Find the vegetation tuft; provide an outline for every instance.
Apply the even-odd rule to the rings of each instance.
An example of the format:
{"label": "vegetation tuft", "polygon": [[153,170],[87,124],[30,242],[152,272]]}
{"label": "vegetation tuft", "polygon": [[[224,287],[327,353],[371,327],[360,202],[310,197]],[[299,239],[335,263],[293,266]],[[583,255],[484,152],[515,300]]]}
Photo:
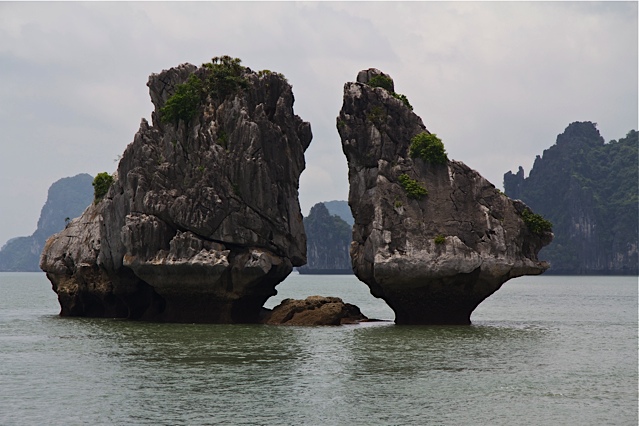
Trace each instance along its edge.
{"label": "vegetation tuft", "polygon": [[390,77],[382,75],[376,75],[369,79],[368,85],[372,87],[379,87],[383,88],[388,91],[394,93],[393,89],[394,87],[393,81]]}
{"label": "vegetation tuft", "polygon": [[222,100],[229,95],[248,88],[248,80],[243,75],[245,68],[241,64],[240,58],[233,58],[227,55],[219,57],[213,57],[211,63],[203,64],[203,67],[211,71],[206,82],[206,89],[215,99]]}
{"label": "vegetation tuft", "polygon": [[430,134],[426,132],[422,132],[411,139],[411,143],[409,149],[409,155],[413,158],[420,158],[433,164],[446,164],[448,158],[442,141],[434,134]]}
{"label": "vegetation tuft", "polygon": [[370,121],[377,126],[379,126],[383,124],[386,120],[386,112],[381,106],[377,105],[373,107],[372,107],[367,115],[368,120]]}
{"label": "vegetation tuft", "polygon": [[161,121],[165,123],[177,123],[180,119],[188,122],[195,115],[204,95],[203,88],[203,81],[193,73],[185,83],[178,85],[174,94],[168,98],[165,104],[160,110]]}
{"label": "vegetation tuft", "polygon": [[223,101],[227,96],[248,88],[248,80],[242,75],[245,69],[241,64],[241,60],[226,55],[219,57],[213,57],[210,63],[202,64],[206,71],[204,80],[193,73],[186,82],[177,86],[173,95],[167,99],[166,103],[160,110],[161,121],[165,123],[176,123],[180,120],[189,121],[195,116],[199,107],[209,94],[218,101]]}
{"label": "vegetation tuft", "polygon": [[408,99],[405,95],[394,92],[394,86],[393,81],[390,77],[382,75],[376,75],[369,80],[368,85],[372,87],[379,87],[383,88],[388,91],[391,92],[392,96],[402,101],[412,112],[413,108]]}
{"label": "vegetation tuft", "polygon": [[392,95],[396,98],[403,102],[412,112],[413,110],[413,108],[408,99],[405,95],[393,92]]}
{"label": "vegetation tuft", "polygon": [[410,178],[407,174],[401,174],[398,178],[401,185],[406,192],[409,198],[417,199],[421,199],[429,193],[424,186],[419,182],[415,180]]}
{"label": "vegetation tuft", "polygon": [[434,239],[434,243],[438,245],[444,244],[446,241],[446,237],[443,235],[437,235]]}
{"label": "vegetation tuft", "polygon": [[94,203],[98,203],[107,193],[114,180],[113,176],[105,172],[101,172],[96,175],[92,183],[94,190]]}
{"label": "vegetation tuft", "polygon": [[524,222],[532,233],[539,235],[552,231],[552,223],[544,218],[539,214],[534,214],[531,210],[527,209],[522,212],[522,218]]}

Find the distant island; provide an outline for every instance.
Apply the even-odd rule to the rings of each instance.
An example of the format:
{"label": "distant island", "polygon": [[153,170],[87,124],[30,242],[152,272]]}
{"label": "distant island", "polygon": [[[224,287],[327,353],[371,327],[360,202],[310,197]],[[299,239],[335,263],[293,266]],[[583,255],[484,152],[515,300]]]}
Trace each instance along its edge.
{"label": "distant island", "polygon": [[327,209],[331,215],[336,215],[338,216],[349,225],[353,227],[354,219],[347,201],[343,200],[333,200],[331,201],[326,201],[322,202]]}
{"label": "distant island", "polygon": [[545,150],[542,157],[538,155],[528,177],[524,177],[524,170],[520,166],[517,173],[507,172],[504,176],[505,194],[514,199],[520,199],[553,223],[554,241],[540,252],[540,258],[548,260],[552,266],[547,273],[573,275],[635,275],[639,274],[638,261],[639,186],[638,181],[638,133],[634,130],[629,131],[626,137],[606,143],[593,122],[573,122],[557,137],[556,144]]}
{"label": "distant island", "polygon": [[[346,201],[332,201],[323,203],[318,203],[312,207],[308,216],[303,219],[305,229],[307,237],[307,264],[297,269],[300,274],[352,274],[351,262],[349,252],[350,243],[352,239],[352,225],[353,219]],[[341,215],[345,215],[348,220],[350,215],[351,224],[344,220]],[[328,205],[332,206],[333,212],[329,211]],[[332,214],[336,210],[342,214]]]}
{"label": "distant island", "polygon": [[70,219],[80,216],[93,199],[93,189],[92,185],[93,177],[88,174],[79,174],[75,176],[63,178],[52,184],[48,191],[48,197],[41,211],[36,230],[31,236],[23,236],[10,239],[0,250],[0,272],[40,272],[39,263],[40,256],[47,238],[62,230]]}

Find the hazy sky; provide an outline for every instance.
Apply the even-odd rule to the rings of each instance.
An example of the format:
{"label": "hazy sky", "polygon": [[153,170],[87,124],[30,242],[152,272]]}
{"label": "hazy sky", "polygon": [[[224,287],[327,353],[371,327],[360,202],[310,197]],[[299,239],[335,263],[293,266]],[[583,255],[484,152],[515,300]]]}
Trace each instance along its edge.
{"label": "hazy sky", "polygon": [[267,3],[232,2],[160,3],[0,3],[0,146],[0,245],[10,238],[33,233],[49,186],[58,179],[80,173],[114,172],[117,159],[137,131],[141,118],[150,119],[151,105],[146,84],[149,74],[186,62],[198,65],[224,53],[242,59],[245,66],[282,72],[293,86],[296,113],[311,123],[314,138],[306,154],[307,167],[301,178],[300,201],[305,214],[315,202],[348,198],[347,166],[335,124],[341,106],[343,83],[354,80],[359,70],[375,66],[394,77],[396,91],[405,94],[430,131],[441,137],[451,158],[463,161],[501,188],[503,174],[522,165],[528,172],[536,155],[548,148],[571,121],[595,121],[605,140],[617,139],[638,126],[638,89],[637,2],[486,2],[377,2]]}

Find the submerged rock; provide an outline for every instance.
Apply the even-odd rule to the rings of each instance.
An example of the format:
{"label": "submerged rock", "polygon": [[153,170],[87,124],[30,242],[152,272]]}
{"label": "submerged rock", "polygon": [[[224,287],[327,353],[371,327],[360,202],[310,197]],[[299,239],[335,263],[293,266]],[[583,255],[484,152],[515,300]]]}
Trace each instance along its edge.
{"label": "submerged rock", "polygon": [[395,312],[397,324],[469,324],[472,311],[506,281],[517,276],[540,274],[548,268],[548,263],[537,260],[537,252],[552,240],[552,234],[548,228],[539,229],[523,220],[533,214],[523,203],[509,199],[478,173],[461,162],[444,159],[440,162],[410,155],[411,140],[420,133],[430,134],[419,117],[413,113],[406,99],[381,87],[371,87],[367,82],[376,75],[385,75],[378,70],[372,69],[358,73],[358,82],[345,83],[343,105],[337,120],[337,126],[349,167],[349,202],[355,221],[350,256],[357,277],[368,285],[373,295],[384,299]]}
{"label": "submerged rock", "polygon": [[161,321],[239,323],[258,322],[263,303],[276,292],[275,288],[293,269],[306,263],[306,241],[298,199],[299,177],[305,166],[304,153],[312,138],[310,125],[293,113],[293,96],[291,86],[281,74],[264,71],[257,73],[239,65],[239,60],[223,57],[201,67],[185,64],[150,76],[148,85],[154,106],[152,126],[144,118],[133,141],[124,152],[112,185],[104,198],[91,206],[63,231],[49,239],[41,257],[41,266],[51,281],[60,301],[62,315],[119,317]]}
{"label": "submerged rock", "polygon": [[342,299],[335,297],[309,296],[305,300],[285,299],[271,311],[266,314],[263,320],[264,324],[289,325],[305,326],[316,325],[331,325],[354,324],[369,319],[363,315],[357,306],[343,302]]}

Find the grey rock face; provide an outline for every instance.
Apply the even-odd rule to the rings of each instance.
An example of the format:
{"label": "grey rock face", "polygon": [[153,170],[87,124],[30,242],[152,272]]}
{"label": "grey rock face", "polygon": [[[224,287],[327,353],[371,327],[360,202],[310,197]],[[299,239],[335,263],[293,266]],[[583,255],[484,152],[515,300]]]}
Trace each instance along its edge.
{"label": "grey rock face", "polygon": [[152,126],[144,118],[134,140],[126,149],[119,164],[115,181],[102,201],[89,207],[82,216],[48,241],[41,258],[41,265],[58,293],[63,315],[109,316],[164,321],[209,322],[258,322],[262,304],[276,292],[274,287],[291,272],[293,266],[302,266],[306,261],[306,241],[298,199],[299,177],[305,166],[304,153],[312,138],[310,125],[294,114],[292,89],[284,77],[275,73],[256,73],[245,67],[242,75],[247,81],[247,88],[222,98],[208,94],[192,119],[169,123],[160,121],[161,109],[179,85],[194,74],[205,82],[211,70],[185,64],[150,76],[148,85],[154,107]]}
{"label": "grey rock face", "polygon": [[[350,254],[354,271],[358,277],[370,287],[372,294],[385,300],[394,311],[398,324],[469,324],[472,312],[480,302],[497,290],[509,279],[523,275],[540,274],[549,266],[537,259],[537,252],[553,238],[549,231],[540,235],[532,233],[524,223],[521,214],[526,207],[523,203],[510,200],[475,171],[458,161],[449,161],[445,164],[434,165],[420,158],[414,159],[409,156],[410,141],[417,134],[427,131],[421,119],[384,89],[371,87],[363,83],[345,83],[343,105],[337,120],[337,126],[349,167],[349,202],[355,221]],[[420,199],[410,198],[398,180],[403,173],[427,187],[428,195]]]}

